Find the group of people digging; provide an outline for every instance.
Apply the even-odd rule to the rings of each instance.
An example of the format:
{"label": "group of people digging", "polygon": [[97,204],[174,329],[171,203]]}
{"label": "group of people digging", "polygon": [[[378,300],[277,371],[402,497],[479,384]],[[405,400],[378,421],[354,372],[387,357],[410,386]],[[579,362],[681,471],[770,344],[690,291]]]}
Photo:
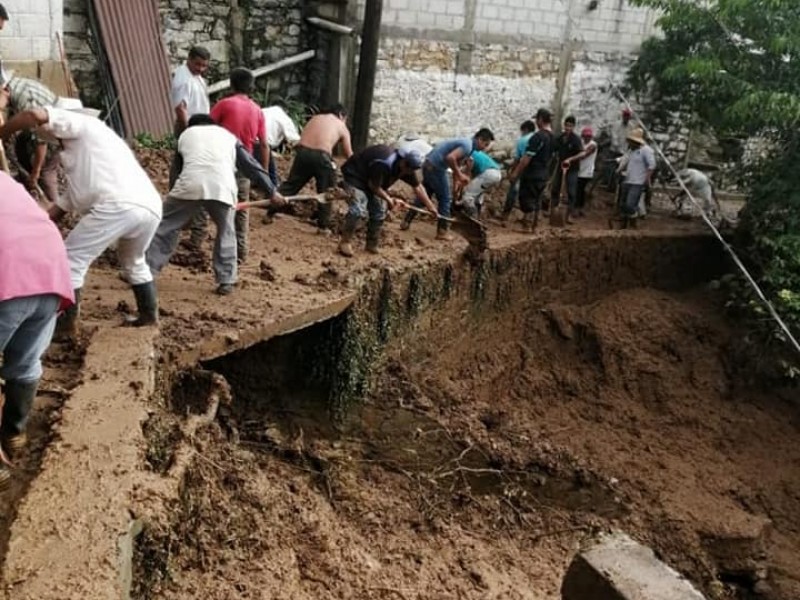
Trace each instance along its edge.
{"label": "group of people digging", "polygon": [[[353,240],[360,221],[367,220],[366,251],[377,253],[387,209],[405,208],[401,229],[410,229],[416,214],[428,213],[437,220],[436,239],[448,241],[454,206],[470,219],[481,218],[484,194],[503,180],[501,166],[487,153],[495,139],[491,130],[482,127],[473,136],[446,139],[433,146],[413,137],[352,152],[346,109],[337,104],[311,117],[300,134],[283,111],[269,113],[250,98],[255,81],[252,72],[239,67],[230,73],[231,94],[211,107],[204,77],[211,56],[202,48],[193,48],[186,63],[174,73],[171,95],[178,144],[170,171],[169,191],[164,201],[126,142],[97,117],[97,111],[66,105],[41,83],[0,70],[0,110],[8,110],[11,118],[0,127],[0,139],[15,137],[22,184],[0,171],[0,345],[3,355],[0,377],[5,382],[0,437],[0,489],[9,483],[9,456],[24,443],[25,426],[42,372],[41,358],[54,335],[76,339],[83,284],[89,267],[108,247],[115,247],[121,276],[133,289],[137,312],[125,320],[132,327],[158,323],[158,298],[155,279],[175,252],[181,229],[189,226],[196,244],[205,239],[208,216],[217,227],[212,261],[217,294],[229,295],[236,285],[238,265],[248,257],[249,211],[236,209],[238,204],[249,200],[251,184],[261,189],[268,199],[267,222],[313,179],[319,194],[339,186],[348,203],[337,251],[348,258],[354,254]],[[534,231],[545,199],[553,210],[565,195],[568,218],[579,217],[585,205],[586,185],[593,179],[597,147],[590,127],[575,133],[575,118],[566,117],[560,134],[553,134],[551,112],[540,108],[533,120],[524,122],[509,176],[510,188],[502,215],[506,220],[518,201],[525,231]],[[625,172],[621,207],[624,218],[634,220],[643,191],[656,165],[640,129],[626,133],[629,151],[619,167]],[[284,141],[295,143],[295,156],[286,180],[280,183],[272,152]],[[331,202],[319,202],[316,222],[322,231],[331,226]],[[69,212],[81,217],[63,241],[56,225]],[[408,185],[414,198],[409,204],[390,191],[398,180]],[[338,170],[333,156],[338,145],[346,160]],[[60,194],[58,172],[63,173],[65,188]]]}

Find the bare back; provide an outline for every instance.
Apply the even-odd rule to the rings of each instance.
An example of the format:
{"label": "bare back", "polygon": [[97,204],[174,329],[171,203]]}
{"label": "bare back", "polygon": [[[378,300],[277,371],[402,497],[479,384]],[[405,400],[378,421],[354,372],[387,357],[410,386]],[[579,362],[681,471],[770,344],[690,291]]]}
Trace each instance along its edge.
{"label": "bare back", "polygon": [[333,114],[321,114],[311,118],[304,127],[298,145],[306,148],[319,150],[332,154],[337,142],[342,141],[345,156],[349,157],[352,152],[349,131],[344,120]]}

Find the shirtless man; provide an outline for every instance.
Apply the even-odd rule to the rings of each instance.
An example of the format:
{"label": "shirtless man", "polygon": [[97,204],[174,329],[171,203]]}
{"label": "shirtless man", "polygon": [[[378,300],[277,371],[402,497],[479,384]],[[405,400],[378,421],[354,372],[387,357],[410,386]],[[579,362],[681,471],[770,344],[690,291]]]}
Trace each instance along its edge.
{"label": "shirtless man", "polygon": [[[280,195],[291,196],[296,194],[314,177],[318,194],[324,192],[335,185],[335,164],[332,157],[333,150],[338,143],[342,143],[345,158],[349,158],[353,154],[350,135],[347,125],[347,111],[341,104],[337,104],[312,117],[304,127],[296,148],[296,154],[287,179],[279,188]],[[318,225],[321,230],[329,229],[330,214],[330,203],[319,206]]]}

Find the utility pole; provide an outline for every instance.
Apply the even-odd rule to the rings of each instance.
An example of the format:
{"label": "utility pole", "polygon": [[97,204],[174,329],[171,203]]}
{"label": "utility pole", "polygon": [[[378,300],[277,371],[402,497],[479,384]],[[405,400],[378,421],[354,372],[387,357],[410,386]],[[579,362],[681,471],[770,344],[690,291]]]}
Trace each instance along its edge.
{"label": "utility pole", "polygon": [[383,0],[366,0],[365,12],[362,31],[358,74],[352,122],[352,140],[354,149],[359,150],[364,148],[367,144],[374,89],[380,38],[380,30]]}

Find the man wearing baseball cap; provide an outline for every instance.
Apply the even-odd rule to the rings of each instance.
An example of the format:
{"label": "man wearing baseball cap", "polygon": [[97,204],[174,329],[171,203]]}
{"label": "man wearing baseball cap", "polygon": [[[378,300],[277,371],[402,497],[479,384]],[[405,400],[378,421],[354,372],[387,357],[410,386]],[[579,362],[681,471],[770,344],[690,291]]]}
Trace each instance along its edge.
{"label": "man wearing baseball cap", "polygon": [[391,210],[401,202],[391,196],[388,190],[399,179],[412,187],[417,197],[435,216],[436,210],[423,185],[421,170],[425,159],[418,151],[410,149],[394,149],[386,145],[374,145],[352,155],[342,166],[341,171],[343,176],[345,189],[350,192],[351,199],[340,240],[339,253],[347,257],[354,256],[351,242],[360,219],[368,218],[366,242],[366,250],[371,253],[378,253],[380,233],[385,218],[386,204]]}

